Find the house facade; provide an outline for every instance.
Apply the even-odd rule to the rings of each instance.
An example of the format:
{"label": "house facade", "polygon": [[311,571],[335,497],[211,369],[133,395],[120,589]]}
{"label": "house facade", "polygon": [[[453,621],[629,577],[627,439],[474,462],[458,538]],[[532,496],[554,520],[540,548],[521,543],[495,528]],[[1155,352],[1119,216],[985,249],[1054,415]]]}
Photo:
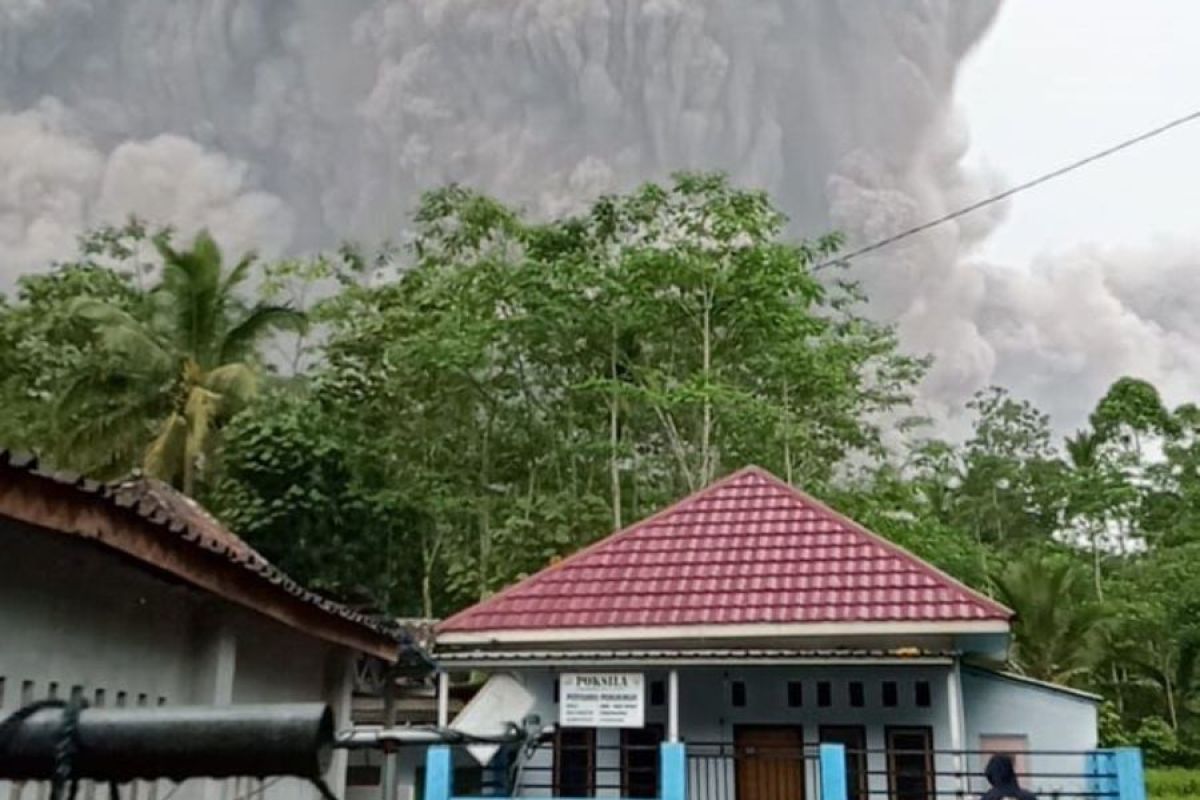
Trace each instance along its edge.
{"label": "house facade", "polygon": [[[436,659],[443,673],[470,671],[511,676],[534,698],[532,713],[559,726],[550,740],[509,770],[510,789],[526,797],[659,797],[660,742],[683,742],[687,753],[688,795],[695,800],[799,800],[820,795],[819,744],[843,744],[848,798],[928,798],[981,792],[983,763],[992,752],[1013,753],[1025,782],[1044,794],[1077,795],[1086,789],[1086,753],[1097,746],[1097,697],[1006,673],[1012,612],[758,468],[747,468],[440,623],[436,631]],[[578,686],[608,686],[634,686],[629,692],[580,692]]]}
{"label": "house facade", "polygon": [[[325,599],[295,583],[189,499],[162,483],[141,479],[110,485],[41,470],[35,461],[0,451],[0,660],[0,717],[38,699],[82,696],[90,705],[116,707],[304,702],[326,702],[333,708],[338,729],[348,727],[355,679],[370,662],[391,670],[414,653],[392,630],[363,615]],[[258,781],[190,781],[179,785],[136,783],[121,788],[123,798],[145,800],[232,800],[245,797],[280,798],[318,797],[315,788],[294,779]],[[1,800],[43,800],[48,785],[0,783]],[[340,797],[345,787],[346,754],[336,754],[325,779]],[[83,786],[80,795],[90,800],[108,788]]]}

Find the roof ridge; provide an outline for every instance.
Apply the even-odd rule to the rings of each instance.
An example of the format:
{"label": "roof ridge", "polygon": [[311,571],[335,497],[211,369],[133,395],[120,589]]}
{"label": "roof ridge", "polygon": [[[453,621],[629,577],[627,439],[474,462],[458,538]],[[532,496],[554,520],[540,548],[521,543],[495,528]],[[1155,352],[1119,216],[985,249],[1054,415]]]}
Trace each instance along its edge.
{"label": "roof ridge", "polygon": [[[514,628],[568,628],[580,626],[553,621],[564,616],[607,620],[601,626],[620,628],[633,623],[622,617],[627,601],[639,597],[638,611],[665,611],[661,598],[678,595],[678,602],[668,603],[671,612],[692,610],[691,619],[674,619],[670,624],[690,624],[714,607],[795,609],[793,623],[818,619],[800,610],[826,606],[848,609],[893,605],[895,619],[942,621],[1011,619],[1012,611],[757,465],[748,465],[524,578],[441,622],[438,633],[499,631]],[[767,593],[780,597],[727,597],[715,604],[709,594]],[[709,571],[705,574],[659,574],[678,565]],[[601,580],[605,570],[621,568],[629,575]],[[744,575],[710,574],[721,569],[746,570]],[[594,583],[613,585],[613,591],[598,591]],[[808,542],[809,537],[827,537],[826,541]],[[890,592],[896,596],[890,600],[878,599]],[[563,591],[579,581],[576,591]],[[820,593],[838,593],[820,600]]]}

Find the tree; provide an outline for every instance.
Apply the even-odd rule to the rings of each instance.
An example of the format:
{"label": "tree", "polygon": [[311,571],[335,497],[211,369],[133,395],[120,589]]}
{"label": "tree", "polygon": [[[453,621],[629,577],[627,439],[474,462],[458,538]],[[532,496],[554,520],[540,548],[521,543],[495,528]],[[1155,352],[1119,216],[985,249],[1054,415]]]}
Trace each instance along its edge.
{"label": "tree", "polygon": [[313,385],[328,412],[345,421],[346,436],[362,445],[358,463],[373,465],[379,486],[404,487],[404,497],[429,521],[420,550],[443,561],[447,589],[458,601],[482,596],[625,522],[646,514],[722,472],[754,461],[819,489],[851,453],[879,451],[879,432],[871,416],[903,405],[923,362],[899,354],[893,332],[857,316],[853,287],[821,285],[810,268],[836,241],[792,244],[781,240],[782,219],[762,194],[734,188],[718,176],[682,176],[666,186],[648,185],[629,194],[599,199],[584,215],[537,223],[491,199],[455,186],[428,194],[418,212],[408,259],[397,279],[373,285],[354,279],[317,316],[329,336]]}
{"label": "tree", "polygon": [[164,231],[153,240],[162,261],[162,278],[135,311],[98,298],[82,298],[72,305],[72,312],[95,332],[97,359],[83,365],[58,405],[63,451],[90,471],[109,474],[124,467],[127,455],[136,448],[143,449],[142,464],[147,473],[179,485],[189,494],[195,492],[196,474],[212,451],[213,433],[255,394],[259,375],[258,347],[273,330],[302,325],[304,317],[287,307],[258,303],[247,307],[236,294],[256,262],[250,254],[226,272],[217,243],[204,231],[196,236],[189,250],[176,250]]}
{"label": "tree", "polygon": [[979,542],[1004,546],[1048,541],[1059,527],[1064,499],[1063,467],[1052,446],[1048,417],[1028,402],[1015,399],[999,386],[978,393],[967,405],[976,415],[973,432],[960,453],[960,477],[954,490],[953,522],[969,529]]}
{"label": "tree", "polygon": [[997,599],[1015,612],[1013,664],[1024,674],[1040,680],[1068,684],[1081,682],[1098,659],[1100,638],[1107,617],[1104,607],[1090,598],[1086,576],[1068,556],[1034,551],[1009,563],[1008,567],[994,577]]}
{"label": "tree", "polygon": [[[135,220],[120,228],[101,228],[80,238],[80,258],[56,265],[46,274],[29,274],[19,279],[16,296],[8,303],[0,296],[0,410],[0,441],[11,447],[43,452],[66,466],[71,462],[69,448],[60,447],[53,416],[46,413],[47,407],[54,404],[68,382],[97,358],[91,329],[73,315],[73,305],[82,299],[96,299],[132,314],[139,313],[144,297],[137,284],[148,265],[138,261],[137,247],[145,238],[145,228]],[[119,264],[125,269],[114,269],[112,264]]]}

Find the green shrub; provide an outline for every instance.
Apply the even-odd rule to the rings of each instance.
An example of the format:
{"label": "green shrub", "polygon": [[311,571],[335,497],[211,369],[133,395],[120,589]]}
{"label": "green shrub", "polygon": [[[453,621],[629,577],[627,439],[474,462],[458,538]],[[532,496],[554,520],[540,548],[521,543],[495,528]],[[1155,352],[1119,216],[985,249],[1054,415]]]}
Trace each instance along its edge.
{"label": "green shrub", "polygon": [[1175,768],[1151,769],[1146,771],[1146,784],[1148,797],[1154,800],[1200,800],[1200,770]]}

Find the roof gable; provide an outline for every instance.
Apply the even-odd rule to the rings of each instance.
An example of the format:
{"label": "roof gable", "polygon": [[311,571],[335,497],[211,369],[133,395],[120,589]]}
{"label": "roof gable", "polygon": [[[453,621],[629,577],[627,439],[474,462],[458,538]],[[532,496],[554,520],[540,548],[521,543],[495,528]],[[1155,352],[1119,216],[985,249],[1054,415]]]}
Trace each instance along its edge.
{"label": "roof gable", "polygon": [[939,623],[999,623],[1004,628],[1013,613],[757,467],[748,467],[516,584],[443,622],[437,629],[439,638],[456,639],[455,634],[488,634],[553,631],[566,635],[572,630],[617,629],[703,629],[757,626],[803,631],[851,624],[863,628],[914,622],[935,633]]}

